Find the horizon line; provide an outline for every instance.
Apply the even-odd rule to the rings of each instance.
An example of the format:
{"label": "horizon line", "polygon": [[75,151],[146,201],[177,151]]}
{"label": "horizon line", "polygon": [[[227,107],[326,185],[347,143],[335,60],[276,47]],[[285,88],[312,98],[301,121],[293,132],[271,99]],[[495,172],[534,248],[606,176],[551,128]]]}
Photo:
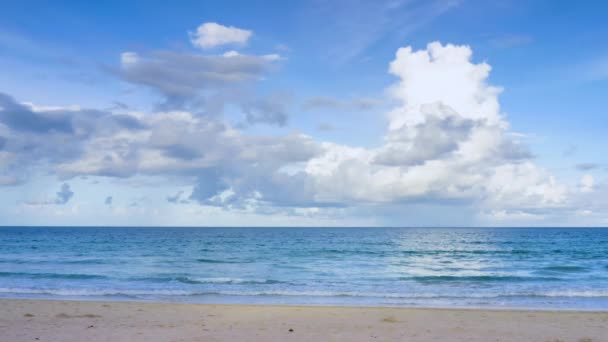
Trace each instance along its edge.
{"label": "horizon line", "polygon": [[175,228],[179,229],[186,228],[199,228],[203,229],[218,228],[248,228],[246,229],[269,228],[295,229],[302,228],[325,229],[334,229],[338,228],[347,229],[373,229],[377,228],[392,229],[482,229],[608,229],[608,226],[433,226],[344,226],[264,226],[260,225],[248,226],[232,225],[210,226],[147,226],[125,225],[0,225],[0,229],[7,228],[131,228],[135,229],[142,228]]}

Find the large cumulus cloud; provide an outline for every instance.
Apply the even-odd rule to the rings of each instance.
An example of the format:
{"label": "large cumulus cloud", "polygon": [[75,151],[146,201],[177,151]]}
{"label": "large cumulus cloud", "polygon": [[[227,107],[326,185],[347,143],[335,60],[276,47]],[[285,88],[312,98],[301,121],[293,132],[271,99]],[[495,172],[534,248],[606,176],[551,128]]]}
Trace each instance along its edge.
{"label": "large cumulus cloud", "polygon": [[479,207],[506,208],[510,210],[533,207],[558,206],[565,202],[566,188],[558,183],[544,170],[534,165],[526,148],[509,134],[508,125],[501,113],[498,98],[501,89],[490,85],[487,81],[491,68],[488,64],[471,62],[472,52],[468,46],[443,45],[436,42],[428,45],[426,49],[415,51],[409,47],[399,49],[389,68],[390,73],[398,77],[398,81],[390,89],[391,96],[402,104],[388,113],[388,127],[383,146],[372,149],[360,149],[328,144],[326,153],[308,162],[307,173],[315,179],[318,198],[330,198],[341,201],[366,201],[388,203],[397,201],[462,199]]}

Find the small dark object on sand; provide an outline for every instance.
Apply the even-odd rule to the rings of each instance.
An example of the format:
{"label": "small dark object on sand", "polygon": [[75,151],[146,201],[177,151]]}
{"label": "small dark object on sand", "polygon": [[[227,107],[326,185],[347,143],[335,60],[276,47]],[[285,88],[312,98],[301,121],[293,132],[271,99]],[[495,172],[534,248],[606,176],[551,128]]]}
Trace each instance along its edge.
{"label": "small dark object on sand", "polygon": [[86,328],[93,328],[94,326],[95,325],[91,325]]}
{"label": "small dark object on sand", "polygon": [[293,332],[295,330],[291,328],[290,327],[289,332]]}

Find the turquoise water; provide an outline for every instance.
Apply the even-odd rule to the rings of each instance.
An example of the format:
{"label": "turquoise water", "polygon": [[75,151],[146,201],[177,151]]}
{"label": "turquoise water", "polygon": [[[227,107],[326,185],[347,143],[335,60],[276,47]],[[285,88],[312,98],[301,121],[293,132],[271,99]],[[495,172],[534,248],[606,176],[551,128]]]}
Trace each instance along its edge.
{"label": "turquoise water", "polygon": [[175,302],[288,304],[492,307],[597,309],[608,309],[608,229],[567,229],[547,228],[525,229],[299,228],[44,228],[0,227],[0,298],[39,298],[163,301]]}

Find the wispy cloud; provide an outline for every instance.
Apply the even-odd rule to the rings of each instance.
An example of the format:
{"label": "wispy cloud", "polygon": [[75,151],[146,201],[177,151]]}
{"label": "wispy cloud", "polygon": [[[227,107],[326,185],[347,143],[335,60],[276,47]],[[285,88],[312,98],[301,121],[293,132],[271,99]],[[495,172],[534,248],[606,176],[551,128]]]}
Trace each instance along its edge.
{"label": "wispy cloud", "polygon": [[60,188],[60,189],[55,195],[55,199],[45,200],[31,200],[26,202],[26,204],[35,206],[52,205],[63,205],[69,202],[74,195],[74,193],[71,189],[70,185],[67,183],[63,183]]}
{"label": "wispy cloud", "polygon": [[319,131],[323,131],[328,132],[326,131],[331,131],[335,130],[335,127],[333,125],[326,123],[319,123],[321,124],[317,125],[317,130]]}
{"label": "wispy cloud", "polygon": [[329,96],[318,96],[307,99],[302,105],[302,108],[306,110],[358,110],[362,111],[375,109],[383,105],[384,101],[374,98],[364,97],[360,97],[348,99],[341,99]]}
{"label": "wispy cloud", "polygon": [[428,24],[451,9],[455,8],[462,2],[458,0],[431,0],[427,1],[385,0],[378,1],[352,0],[341,0],[337,1],[315,1],[313,11],[316,17],[331,18],[331,20],[320,25],[325,31],[323,35],[326,39],[328,58],[333,62],[339,64],[347,62],[361,56],[371,47],[389,35],[396,39],[402,39],[423,26]]}
{"label": "wispy cloud", "polygon": [[506,48],[510,48],[527,45],[533,42],[534,40],[532,36],[524,34],[507,34],[505,35],[497,36],[490,39],[489,41],[491,45],[497,48],[505,49]]}
{"label": "wispy cloud", "polygon": [[601,55],[602,56],[581,64],[579,67],[580,74],[583,80],[589,81],[593,81],[608,80],[608,54]]}
{"label": "wispy cloud", "polygon": [[581,171],[587,171],[597,169],[601,167],[601,165],[596,163],[580,163],[575,166],[576,168],[577,169]]}

